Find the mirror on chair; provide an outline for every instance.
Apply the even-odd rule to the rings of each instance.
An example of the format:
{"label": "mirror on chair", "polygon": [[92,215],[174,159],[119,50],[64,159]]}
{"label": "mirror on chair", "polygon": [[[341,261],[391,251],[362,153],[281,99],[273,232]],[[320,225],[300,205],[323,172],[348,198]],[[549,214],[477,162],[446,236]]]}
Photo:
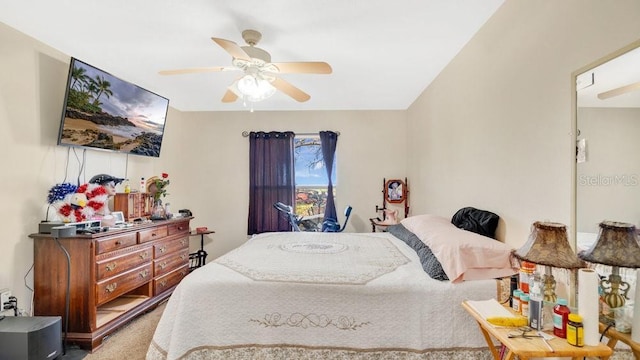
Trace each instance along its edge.
{"label": "mirror on chair", "polygon": [[576,107],[575,111],[576,125],[576,158],[575,227],[576,250],[583,250],[589,247],[597,238],[600,223],[604,220],[629,223],[640,227],[640,40],[576,72]]}

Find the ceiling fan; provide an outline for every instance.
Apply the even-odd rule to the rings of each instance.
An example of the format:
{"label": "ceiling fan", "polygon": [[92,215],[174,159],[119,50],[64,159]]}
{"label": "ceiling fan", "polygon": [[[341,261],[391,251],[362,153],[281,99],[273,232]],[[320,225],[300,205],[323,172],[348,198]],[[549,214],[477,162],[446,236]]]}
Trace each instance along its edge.
{"label": "ceiling fan", "polygon": [[607,91],[598,94],[597,97],[602,100],[603,100],[628,93],[632,91],[634,91],[640,89],[640,82],[636,82],[628,85],[623,86]]}
{"label": "ceiling fan", "polygon": [[308,94],[278,76],[280,74],[300,73],[315,74],[330,74],[333,70],[327,62],[282,62],[272,63],[270,53],[256,46],[262,37],[261,33],[255,30],[244,30],[241,35],[248,46],[239,46],[233,41],[212,37],[212,40],[232,56],[232,66],[219,66],[159,71],[160,75],[174,75],[192,73],[240,70],[244,74],[230,85],[222,98],[222,102],[228,103],[236,101],[239,97],[253,102],[263,100],[271,96],[277,89],[299,102],[305,102],[311,98]]}

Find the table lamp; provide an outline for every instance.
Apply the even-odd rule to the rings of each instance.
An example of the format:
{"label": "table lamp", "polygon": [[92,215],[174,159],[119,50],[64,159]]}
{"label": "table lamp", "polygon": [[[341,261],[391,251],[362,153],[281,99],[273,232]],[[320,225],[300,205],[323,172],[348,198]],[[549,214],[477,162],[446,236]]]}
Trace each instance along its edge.
{"label": "table lamp", "polygon": [[612,266],[612,272],[608,279],[601,280],[600,285],[604,292],[603,298],[606,304],[612,309],[624,306],[629,288],[629,283],[622,281],[619,271],[619,267],[636,268],[640,267],[640,247],[638,244],[635,225],[627,223],[611,221],[604,221],[599,224],[600,229],[598,237],[595,243],[587,251],[581,251],[578,255],[580,258],[588,262]]}
{"label": "table lamp", "polygon": [[584,267],[584,262],[578,258],[570,246],[567,235],[566,226],[563,224],[551,222],[540,222],[538,221],[533,223],[531,233],[527,242],[520,248],[513,252],[514,256],[520,260],[529,262],[545,266],[545,273],[543,278],[544,284],[544,301],[555,303],[557,299],[555,291],[556,282],[552,273],[552,267],[571,269],[575,269]]}

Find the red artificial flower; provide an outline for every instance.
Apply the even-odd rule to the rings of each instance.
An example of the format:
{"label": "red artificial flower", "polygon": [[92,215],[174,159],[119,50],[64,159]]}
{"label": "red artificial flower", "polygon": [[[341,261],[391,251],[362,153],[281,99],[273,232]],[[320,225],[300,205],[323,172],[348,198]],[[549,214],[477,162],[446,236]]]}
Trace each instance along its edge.
{"label": "red artificial flower", "polygon": [[162,173],[161,175],[163,179],[169,178],[167,177],[170,176],[166,173]]}

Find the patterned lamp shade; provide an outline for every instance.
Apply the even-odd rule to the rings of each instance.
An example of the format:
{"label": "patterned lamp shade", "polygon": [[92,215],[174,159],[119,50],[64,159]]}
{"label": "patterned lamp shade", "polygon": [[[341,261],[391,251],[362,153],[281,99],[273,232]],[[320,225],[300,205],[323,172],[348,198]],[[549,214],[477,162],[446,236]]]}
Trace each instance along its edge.
{"label": "patterned lamp shade", "polygon": [[536,264],[569,269],[581,268],[585,266],[584,262],[579,259],[573,251],[569,244],[568,240],[566,227],[564,224],[549,222],[535,222],[532,226],[532,231],[527,242],[519,249],[512,252],[516,258]]}
{"label": "patterned lamp shade", "polygon": [[597,240],[588,250],[579,252],[578,256],[582,259],[589,262],[612,266],[631,268],[640,268],[640,247],[637,240],[636,229],[635,225],[627,223],[610,221],[604,221],[599,225],[600,229]]}

